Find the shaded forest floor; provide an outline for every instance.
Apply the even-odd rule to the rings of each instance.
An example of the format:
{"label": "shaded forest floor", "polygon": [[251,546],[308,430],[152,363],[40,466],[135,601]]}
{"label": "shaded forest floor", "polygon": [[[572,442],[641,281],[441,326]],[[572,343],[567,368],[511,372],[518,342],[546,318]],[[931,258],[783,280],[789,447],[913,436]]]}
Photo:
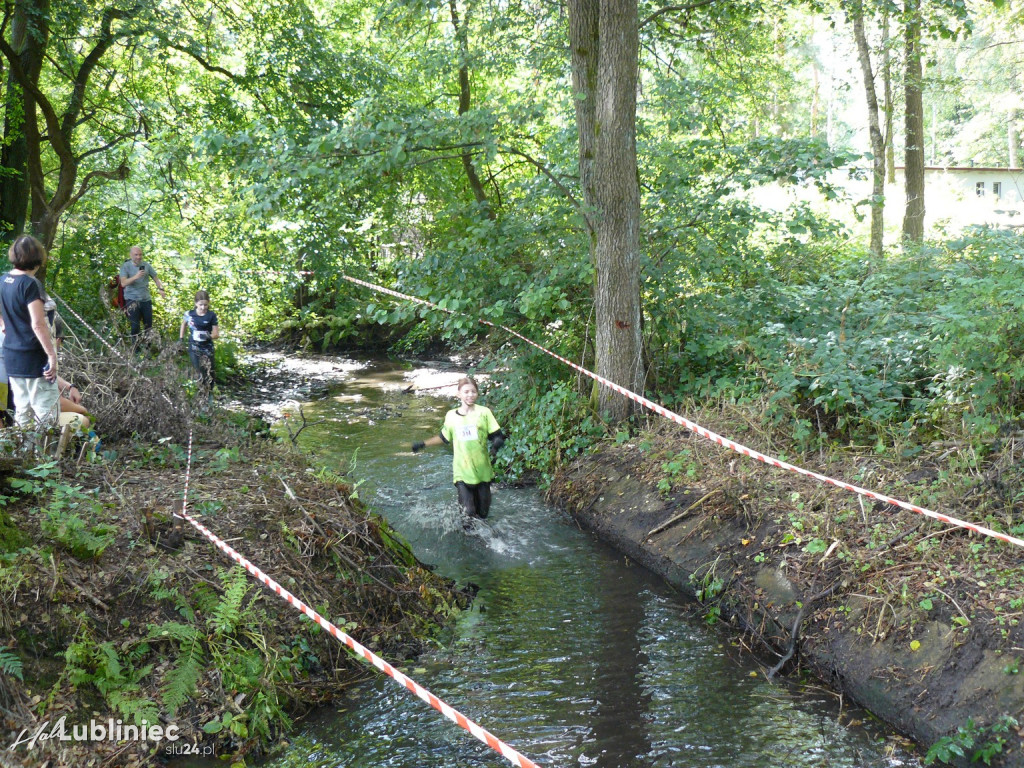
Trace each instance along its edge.
{"label": "shaded forest floor", "polygon": [[[550,487],[551,497],[602,538],[669,580],[694,599],[710,624],[727,623],[764,663],[765,674],[813,673],[848,700],[860,704],[913,739],[937,759],[1024,766],[1024,628],[1024,555],[1019,548],[886,505],[741,457],[679,427],[659,421],[643,432],[564,468]],[[852,449],[804,457],[799,463],[810,469],[1020,536],[1021,507],[1017,499],[1024,447],[1015,431],[982,461],[970,455],[969,445],[935,443],[909,462]],[[697,420],[722,434],[737,435],[749,446],[777,455],[784,450],[740,413],[726,409],[704,412]]]}

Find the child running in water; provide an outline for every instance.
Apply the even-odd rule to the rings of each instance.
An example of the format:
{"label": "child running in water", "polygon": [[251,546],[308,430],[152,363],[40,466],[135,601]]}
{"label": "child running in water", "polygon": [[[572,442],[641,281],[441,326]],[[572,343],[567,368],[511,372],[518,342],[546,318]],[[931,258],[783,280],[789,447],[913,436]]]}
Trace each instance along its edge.
{"label": "child running in water", "polygon": [[447,413],[440,433],[424,441],[416,441],[411,446],[414,454],[429,446],[448,444],[453,448],[453,477],[461,507],[468,516],[484,519],[488,516],[491,500],[490,485],[494,475],[488,448],[489,442],[496,452],[504,443],[504,434],[489,408],[475,404],[479,394],[476,382],[467,376],[458,382],[458,395],[461,405]]}

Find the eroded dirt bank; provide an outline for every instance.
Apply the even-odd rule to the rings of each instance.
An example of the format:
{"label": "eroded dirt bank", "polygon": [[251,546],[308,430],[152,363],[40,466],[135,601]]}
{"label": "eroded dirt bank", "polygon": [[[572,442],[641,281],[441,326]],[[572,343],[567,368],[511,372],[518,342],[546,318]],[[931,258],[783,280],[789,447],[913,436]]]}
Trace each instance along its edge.
{"label": "eroded dirt bank", "polygon": [[[798,669],[809,670],[849,701],[856,702],[916,741],[924,751],[946,736],[939,758],[955,760],[958,749],[969,759],[1005,766],[1024,766],[1021,732],[1013,721],[1024,722],[1024,633],[1020,630],[1022,554],[1012,546],[953,529],[887,505],[860,504],[858,497],[740,458],[682,430],[668,429],[604,449],[559,473],[549,495],[582,525],[700,602],[706,615],[732,624],[764,663],[765,673],[791,674]],[[896,476],[879,462],[868,462],[861,474],[911,494],[916,478]]]}

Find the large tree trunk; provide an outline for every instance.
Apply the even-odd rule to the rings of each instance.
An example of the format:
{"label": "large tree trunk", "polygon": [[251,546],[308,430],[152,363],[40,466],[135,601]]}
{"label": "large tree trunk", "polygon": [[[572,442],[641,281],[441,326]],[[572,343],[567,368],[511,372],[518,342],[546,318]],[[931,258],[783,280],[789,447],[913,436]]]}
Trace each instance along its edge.
{"label": "large tree trunk", "polygon": [[905,38],[906,65],[904,85],[905,91],[905,181],[906,205],[903,223],[903,237],[906,242],[923,243],[924,235],[925,203],[924,194],[924,167],[923,72],[921,50],[921,22],[919,0],[906,0],[906,15]]}
{"label": "large tree trunk", "polygon": [[[594,175],[596,129],[596,105],[599,41],[599,0],[569,0],[569,27],[572,81],[578,135],[580,184],[585,206],[591,207],[595,204]],[[594,246],[594,230],[591,225],[591,254]]]}
{"label": "large tree trunk", "polygon": [[864,27],[863,4],[858,2],[851,7],[850,14],[863,80],[868,111],[869,133],[873,156],[872,193],[871,200],[871,223],[869,248],[872,254],[881,257],[883,250],[884,220],[885,148],[885,141],[880,127],[878,98],[876,94],[874,74],[871,65],[871,55]]}
{"label": "large tree trunk", "polygon": [[[596,201],[600,213],[597,223],[597,241],[595,250],[596,288],[595,305],[597,374],[635,391],[641,390],[643,384],[639,259],[640,203],[636,148],[636,95],[638,72],[638,12],[636,0],[601,0],[597,107],[597,164],[595,170]],[[606,388],[601,388],[600,410],[614,422],[625,418],[633,409],[632,402]]]}
{"label": "large tree trunk", "polygon": [[[28,148],[25,127],[25,116],[34,112],[34,101],[18,83],[12,67],[8,67],[5,99],[3,145],[0,151],[0,239],[12,239],[24,231],[29,203]],[[47,24],[37,22],[47,18],[49,10],[49,0],[35,0],[30,3],[20,2],[15,6],[11,23],[10,44],[24,71],[34,82],[38,81],[48,41],[49,31]]]}
{"label": "large tree trunk", "polygon": [[[636,392],[643,386],[639,264],[640,205],[635,136],[639,38],[637,0],[570,0],[569,24],[580,153],[581,184],[587,209],[592,212],[592,256],[595,269],[596,366],[598,375]],[[604,386],[599,390],[599,410],[613,423],[630,415],[633,407],[629,400]]]}

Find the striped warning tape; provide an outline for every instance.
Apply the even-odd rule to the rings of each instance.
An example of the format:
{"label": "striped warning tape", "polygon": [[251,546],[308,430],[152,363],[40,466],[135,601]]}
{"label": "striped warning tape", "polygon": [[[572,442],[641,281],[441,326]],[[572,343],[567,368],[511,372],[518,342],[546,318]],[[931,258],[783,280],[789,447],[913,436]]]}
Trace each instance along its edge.
{"label": "striped warning tape", "polygon": [[[104,345],[112,352],[128,364],[129,368],[146,381],[152,383],[152,379],[138,369],[135,362],[126,357],[114,347],[63,299],[55,294],[51,294],[58,301],[89,331]],[[165,392],[161,392],[161,397],[175,410],[179,410]]]}
{"label": "striped warning tape", "polygon": [[[883,503],[890,504],[953,526],[962,528],[1024,548],[1024,539],[1016,537],[965,521],[815,472],[762,453],[718,434],[650,400],[606,379],[538,344],[508,327],[477,318],[480,323],[504,331],[657,414],[689,429],[693,432],[728,449],[778,468],[797,473]],[[346,275],[340,275],[346,280],[369,289],[423,305],[451,314],[462,314],[417,297],[405,294]]]}
{"label": "striped warning tape", "polygon": [[175,514],[187,521],[227,556],[247,570],[251,575],[291,605],[316,623],[329,634],[441,713],[505,758],[512,764],[521,768],[540,768],[535,763],[433,694],[358,642],[295,596],[187,513],[188,480],[191,468],[192,446],[192,435],[190,431],[186,473],[185,496],[180,514]]}
{"label": "striped warning tape", "polygon": [[56,294],[52,294],[53,298],[58,301],[88,330],[105,346],[118,357],[127,361],[127,359],[114,347],[63,299]]}

